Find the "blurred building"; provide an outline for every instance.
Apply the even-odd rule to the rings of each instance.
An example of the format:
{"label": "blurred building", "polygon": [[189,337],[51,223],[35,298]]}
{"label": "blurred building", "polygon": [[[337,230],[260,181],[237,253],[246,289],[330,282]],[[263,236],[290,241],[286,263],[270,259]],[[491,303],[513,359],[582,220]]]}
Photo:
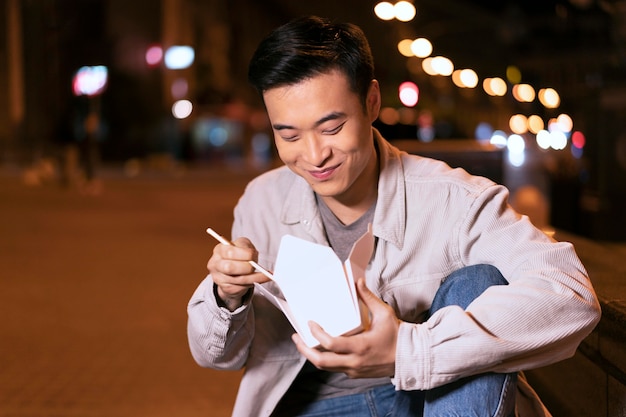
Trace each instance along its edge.
{"label": "blurred building", "polygon": [[[266,128],[258,98],[246,82],[247,63],[259,40],[274,27],[298,15],[315,14],[353,22],[363,27],[371,42],[386,107],[403,110],[409,121],[376,125],[392,139],[416,139],[430,131],[436,140],[476,137],[476,125],[486,121],[495,129],[506,129],[511,114],[538,114],[546,120],[566,111],[586,138],[582,156],[564,152],[535,152],[532,168],[546,177],[553,226],[596,238],[625,240],[626,236],[626,0],[495,1],[491,0],[413,0],[418,15],[410,22],[382,21],[373,14],[377,1],[338,1],[295,2],[287,0],[0,0],[0,162],[24,165],[53,153],[65,143],[77,140],[77,128],[93,106],[93,98],[75,95],[72,89],[73,75],[83,66],[105,65],[108,69],[108,85],[98,99],[100,151],[104,160],[119,161],[156,154],[172,155],[173,159],[248,157],[254,145],[267,152],[267,138],[254,135]],[[400,39],[430,38],[437,54],[450,57],[458,68],[472,68],[481,78],[503,76],[508,66],[515,66],[522,75],[522,81],[540,88],[548,86],[559,91],[561,105],[553,110],[543,108],[537,102],[519,103],[510,96],[490,97],[479,89],[458,89],[448,77],[431,77],[420,68],[421,59],[403,57],[396,48]],[[193,64],[183,69],[167,69],[162,55],[175,44],[194,48]],[[419,85],[420,102],[413,108],[403,108],[398,97],[398,84],[409,79]],[[177,118],[173,105],[183,99],[181,111],[189,111],[189,117]]]}

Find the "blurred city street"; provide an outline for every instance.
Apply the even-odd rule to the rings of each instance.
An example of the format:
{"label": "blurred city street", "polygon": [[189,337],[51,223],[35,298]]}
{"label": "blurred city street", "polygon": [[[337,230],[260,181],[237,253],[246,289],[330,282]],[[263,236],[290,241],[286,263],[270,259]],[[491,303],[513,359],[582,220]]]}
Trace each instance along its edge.
{"label": "blurred city street", "polygon": [[103,190],[99,196],[87,195],[52,182],[38,186],[25,186],[20,175],[0,175],[0,318],[0,416],[108,416],[229,416],[240,377],[239,372],[221,372],[199,368],[189,353],[186,337],[186,303],[206,272],[206,263],[215,242],[204,232],[208,225],[229,236],[233,206],[248,178],[247,174],[202,172],[176,176],[165,174],[124,177],[120,171],[103,173]]}

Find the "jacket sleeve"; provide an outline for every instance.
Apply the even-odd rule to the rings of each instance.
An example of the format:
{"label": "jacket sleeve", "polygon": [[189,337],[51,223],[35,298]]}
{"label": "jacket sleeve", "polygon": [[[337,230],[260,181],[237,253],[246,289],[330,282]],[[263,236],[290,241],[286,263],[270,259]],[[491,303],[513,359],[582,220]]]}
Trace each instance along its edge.
{"label": "jacket sleeve", "polygon": [[[497,266],[510,285],[490,287],[464,310],[455,306],[446,307],[436,312],[424,324],[401,323],[398,339],[394,385],[401,390],[430,389],[466,376],[487,372],[511,372],[543,366],[572,356],[580,342],[593,330],[600,317],[599,303],[586,272],[570,243],[554,241],[532,225],[527,217],[518,214],[507,205],[508,192],[504,187],[494,185],[482,189],[465,208],[467,214],[460,220],[453,246],[462,265],[489,264]],[[464,205],[460,198],[458,204]]]}
{"label": "jacket sleeve", "polygon": [[242,306],[232,312],[218,304],[216,296],[216,288],[209,274],[201,283],[192,296],[188,304],[188,337],[190,349],[193,357],[200,366],[218,369],[236,370],[243,367],[247,359],[250,343],[254,334],[254,312],[251,306],[251,297],[247,297]]}
{"label": "jacket sleeve", "polygon": [[[242,368],[246,362],[255,330],[255,315],[252,300],[254,296],[252,291],[244,299],[243,305],[232,312],[218,303],[217,288],[209,274],[201,283],[192,296],[187,306],[188,320],[188,339],[192,356],[199,365],[216,369],[235,370]],[[241,218],[246,218],[245,209],[250,204],[245,204],[245,192],[234,210],[234,219],[231,236],[245,236],[241,222]]]}

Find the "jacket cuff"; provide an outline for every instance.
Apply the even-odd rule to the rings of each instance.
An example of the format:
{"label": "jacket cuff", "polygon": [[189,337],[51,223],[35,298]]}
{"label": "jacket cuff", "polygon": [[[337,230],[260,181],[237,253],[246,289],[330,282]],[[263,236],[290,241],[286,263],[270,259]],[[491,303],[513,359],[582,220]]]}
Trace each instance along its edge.
{"label": "jacket cuff", "polygon": [[395,373],[392,382],[398,390],[410,391],[415,390],[426,390],[431,388],[428,376],[431,374],[430,352],[429,350],[427,332],[424,326],[412,323],[402,322],[399,327],[396,352]]}
{"label": "jacket cuff", "polygon": [[220,317],[226,320],[231,320],[233,321],[244,318],[251,303],[254,291],[253,287],[249,289],[242,299],[242,305],[232,311],[229,310],[221,299],[218,294],[218,288],[217,284],[213,283],[212,288],[212,292],[211,297],[218,308]]}

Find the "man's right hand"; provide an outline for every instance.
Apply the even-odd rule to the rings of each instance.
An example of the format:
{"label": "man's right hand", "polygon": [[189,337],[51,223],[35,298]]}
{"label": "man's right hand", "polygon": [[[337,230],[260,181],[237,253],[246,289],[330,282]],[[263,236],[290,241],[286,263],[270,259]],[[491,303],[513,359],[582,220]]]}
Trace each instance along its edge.
{"label": "man's right hand", "polygon": [[213,253],[208,262],[207,267],[212,276],[214,282],[217,286],[217,292],[220,299],[223,303],[231,312],[243,304],[243,298],[253,286],[255,282],[261,283],[270,280],[262,274],[256,271],[249,261],[258,261],[258,253],[252,243],[246,238],[240,238],[234,241],[232,245],[217,244],[214,248]]}

